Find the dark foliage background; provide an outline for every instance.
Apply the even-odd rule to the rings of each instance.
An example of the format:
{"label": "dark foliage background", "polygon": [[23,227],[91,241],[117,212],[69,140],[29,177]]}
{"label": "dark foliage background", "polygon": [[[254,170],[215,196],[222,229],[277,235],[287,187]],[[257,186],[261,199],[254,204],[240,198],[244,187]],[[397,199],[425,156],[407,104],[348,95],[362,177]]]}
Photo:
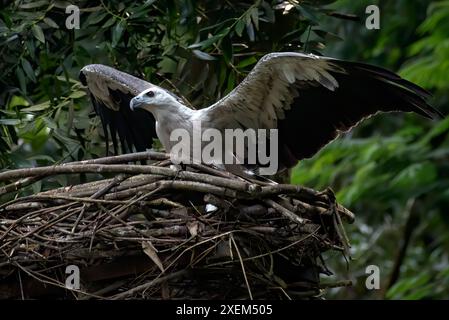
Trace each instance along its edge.
{"label": "dark foliage background", "polygon": [[[3,1],[0,16],[0,168],[5,169],[45,165],[102,156],[105,150],[98,124],[77,75],[81,67],[90,63],[107,64],[165,87],[184,97],[197,107],[206,106],[230,91],[248,72],[263,54],[274,51],[300,51],[374,63],[399,72],[402,76],[423,86],[434,94],[433,103],[444,113],[449,112],[449,1],[409,0],[387,1],[312,1],[217,1],[213,0],[129,1],[74,1],[80,9],[80,29],[66,29],[67,1]],[[300,163],[294,171],[293,182],[321,189],[331,185],[341,202],[357,213],[357,223],[348,229],[352,244],[352,259],[349,266],[338,257],[327,257],[337,278],[347,277],[355,281],[355,286],[328,292],[327,298],[439,299],[449,297],[449,221],[448,217],[449,199],[449,117],[439,122],[430,122],[413,115],[383,115],[370,119],[356,130],[328,146],[314,158]],[[365,7],[374,3],[380,7],[381,19],[379,31],[365,29]],[[381,291],[365,289],[365,268],[372,264],[380,267]],[[89,177],[62,177],[35,184],[28,192],[35,192]]]}

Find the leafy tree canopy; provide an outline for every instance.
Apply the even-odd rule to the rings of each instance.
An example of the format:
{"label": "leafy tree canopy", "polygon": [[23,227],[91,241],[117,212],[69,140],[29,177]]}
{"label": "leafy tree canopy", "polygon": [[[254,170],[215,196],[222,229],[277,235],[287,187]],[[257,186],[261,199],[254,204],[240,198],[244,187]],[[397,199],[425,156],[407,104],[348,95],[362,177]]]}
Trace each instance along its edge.
{"label": "leafy tree canopy", "polygon": [[[197,107],[207,106],[228,92],[241,81],[262,55],[275,51],[300,51],[374,63],[398,71],[402,76],[423,86],[434,94],[433,104],[444,113],[448,112],[449,62],[449,1],[412,0],[382,1],[317,0],[303,1],[260,0],[246,1],[179,0],[157,1],[75,1],[80,10],[80,29],[66,28],[68,2],[44,0],[3,1],[0,17],[0,168],[36,166],[103,156],[105,151],[98,119],[93,117],[88,97],[77,77],[80,68],[89,63],[102,63],[141,77],[174,91]],[[447,297],[449,284],[448,249],[449,163],[449,118],[437,123],[424,120],[412,115],[386,115],[373,118],[351,133],[330,145],[312,159],[300,163],[294,171],[293,182],[317,188],[332,187],[340,200],[358,214],[356,224],[349,230],[354,258],[347,273],[357,284],[351,289],[341,289],[328,296],[343,298],[381,297],[414,299]],[[366,265],[378,265],[381,271],[382,291],[367,291],[364,285]],[[372,4],[379,5],[381,16],[379,31],[365,29],[366,7]],[[33,185],[31,192],[67,184],[72,180],[86,177],[62,177]],[[346,273],[346,265],[343,261],[332,268],[339,275]],[[403,242],[408,244],[405,256],[400,258]]]}

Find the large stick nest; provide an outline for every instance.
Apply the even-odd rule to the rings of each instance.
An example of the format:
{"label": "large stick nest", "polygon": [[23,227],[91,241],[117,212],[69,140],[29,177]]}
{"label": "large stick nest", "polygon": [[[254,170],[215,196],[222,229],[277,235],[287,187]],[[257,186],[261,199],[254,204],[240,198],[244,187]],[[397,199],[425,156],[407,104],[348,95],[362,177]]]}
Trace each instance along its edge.
{"label": "large stick nest", "polygon": [[[345,253],[349,245],[341,221],[353,222],[353,214],[338,204],[330,190],[320,192],[294,185],[270,183],[242,178],[205,165],[173,166],[166,155],[150,152],[133,154],[65,164],[56,166],[15,170],[0,173],[0,182],[9,182],[0,188],[0,195],[9,194],[41,179],[48,179],[60,174],[96,174],[97,181],[47,191],[28,196],[21,196],[0,205],[0,298],[45,297],[86,299],[93,298],[210,299],[263,298],[301,298],[322,296],[324,286],[319,280],[322,273],[329,274],[322,258],[324,251],[334,250]],[[80,288],[67,290],[65,268],[70,265],[76,265],[80,271]],[[130,165],[130,161],[153,160],[152,165]]]}

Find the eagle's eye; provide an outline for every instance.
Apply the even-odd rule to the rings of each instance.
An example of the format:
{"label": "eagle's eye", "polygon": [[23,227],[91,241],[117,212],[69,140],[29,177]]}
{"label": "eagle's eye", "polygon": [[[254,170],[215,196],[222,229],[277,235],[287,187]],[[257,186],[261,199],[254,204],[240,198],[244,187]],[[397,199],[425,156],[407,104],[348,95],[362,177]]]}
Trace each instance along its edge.
{"label": "eagle's eye", "polygon": [[147,94],[148,97],[154,97],[155,94],[154,91],[148,91]]}

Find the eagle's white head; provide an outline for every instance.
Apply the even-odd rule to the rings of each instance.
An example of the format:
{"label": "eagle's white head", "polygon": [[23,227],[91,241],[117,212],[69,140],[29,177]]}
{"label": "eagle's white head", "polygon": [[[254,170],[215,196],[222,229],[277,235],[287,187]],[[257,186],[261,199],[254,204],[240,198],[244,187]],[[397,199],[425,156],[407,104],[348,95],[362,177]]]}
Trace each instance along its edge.
{"label": "eagle's white head", "polygon": [[155,86],[145,90],[135,97],[131,99],[130,104],[131,110],[139,109],[143,109],[153,113],[158,111],[158,109],[162,108],[170,110],[170,109],[178,107],[180,103],[176,96],[163,89]]}

